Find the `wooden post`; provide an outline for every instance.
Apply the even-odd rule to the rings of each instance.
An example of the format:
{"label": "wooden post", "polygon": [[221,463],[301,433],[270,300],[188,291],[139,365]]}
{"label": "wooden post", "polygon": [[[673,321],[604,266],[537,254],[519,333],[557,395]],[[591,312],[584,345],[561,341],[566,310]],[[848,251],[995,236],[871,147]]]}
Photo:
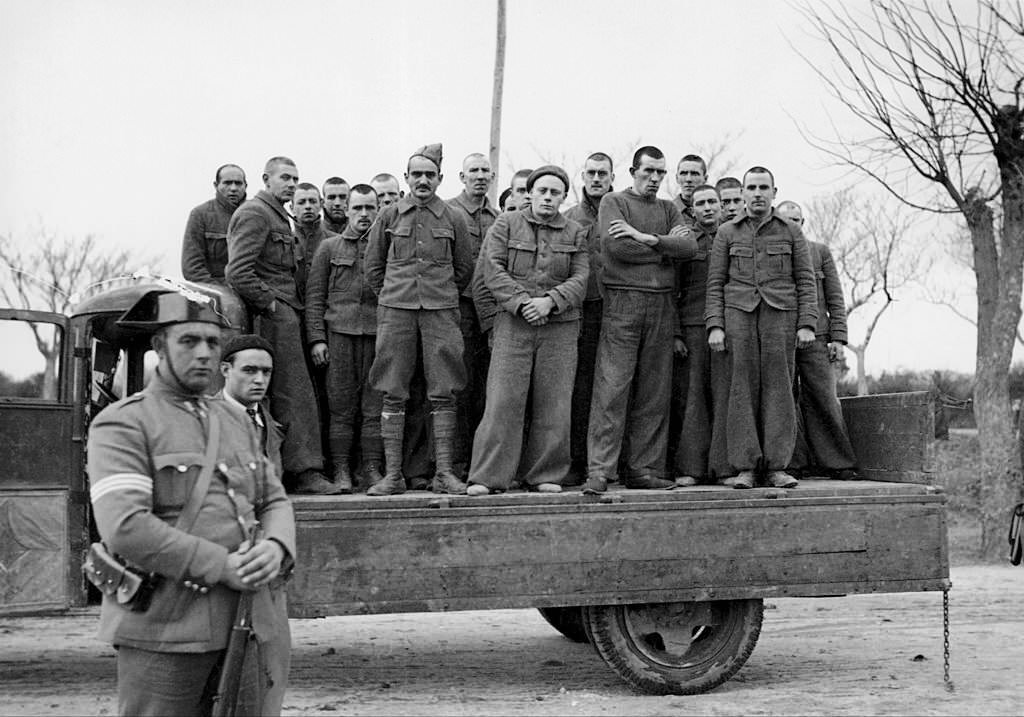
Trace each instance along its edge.
{"label": "wooden post", "polygon": [[494,177],[489,194],[491,203],[497,207],[500,149],[501,119],[505,54],[506,28],[506,0],[497,0],[497,30],[491,117],[489,158]]}

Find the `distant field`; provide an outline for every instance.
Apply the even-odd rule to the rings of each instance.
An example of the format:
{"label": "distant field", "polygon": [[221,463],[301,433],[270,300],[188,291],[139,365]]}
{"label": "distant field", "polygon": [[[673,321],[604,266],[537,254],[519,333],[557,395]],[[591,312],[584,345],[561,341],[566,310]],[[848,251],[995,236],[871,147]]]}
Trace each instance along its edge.
{"label": "distant field", "polygon": [[[945,487],[948,497],[950,563],[956,565],[966,565],[979,563],[979,550],[981,531],[978,507],[978,489],[976,467],[980,456],[976,429],[951,429],[948,441],[935,441],[935,484]],[[1010,507],[1007,507],[1007,521]]]}

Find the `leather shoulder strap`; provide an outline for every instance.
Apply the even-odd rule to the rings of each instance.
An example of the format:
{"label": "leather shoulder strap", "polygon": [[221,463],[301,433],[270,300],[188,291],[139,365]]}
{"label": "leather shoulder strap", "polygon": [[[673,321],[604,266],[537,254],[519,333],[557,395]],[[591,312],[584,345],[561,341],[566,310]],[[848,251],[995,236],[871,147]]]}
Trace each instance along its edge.
{"label": "leather shoulder strap", "polygon": [[209,422],[209,433],[203,463],[199,474],[186,504],[179,515],[175,527],[185,532],[190,532],[198,514],[209,488],[216,462],[220,439],[220,423],[216,412],[210,410],[208,414]]}

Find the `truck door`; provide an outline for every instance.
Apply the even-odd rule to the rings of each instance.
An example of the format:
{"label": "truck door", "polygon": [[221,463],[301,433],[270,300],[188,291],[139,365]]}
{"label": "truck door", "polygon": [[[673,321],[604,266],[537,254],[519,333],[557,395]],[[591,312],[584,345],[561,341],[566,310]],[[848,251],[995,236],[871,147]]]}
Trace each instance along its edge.
{"label": "truck door", "polygon": [[55,610],[83,604],[86,596],[80,573],[82,549],[88,538],[80,424],[72,405],[73,346],[67,317],[56,313],[0,308],[0,502],[0,615]]}

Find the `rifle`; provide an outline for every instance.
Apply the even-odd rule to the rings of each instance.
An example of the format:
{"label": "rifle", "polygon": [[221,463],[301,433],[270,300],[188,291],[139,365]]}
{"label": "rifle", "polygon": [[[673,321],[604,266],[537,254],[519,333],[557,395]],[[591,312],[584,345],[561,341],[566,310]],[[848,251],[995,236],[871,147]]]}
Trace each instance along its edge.
{"label": "rifle", "polygon": [[[217,691],[213,698],[212,717],[235,717],[248,644],[253,637],[252,622],[253,599],[256,593],[252,591],[245,591],[240,596],[227,647],[221,668]],[[255,521],[250,532],[250,546],[254,546],[258,537],[259,523]]]}

